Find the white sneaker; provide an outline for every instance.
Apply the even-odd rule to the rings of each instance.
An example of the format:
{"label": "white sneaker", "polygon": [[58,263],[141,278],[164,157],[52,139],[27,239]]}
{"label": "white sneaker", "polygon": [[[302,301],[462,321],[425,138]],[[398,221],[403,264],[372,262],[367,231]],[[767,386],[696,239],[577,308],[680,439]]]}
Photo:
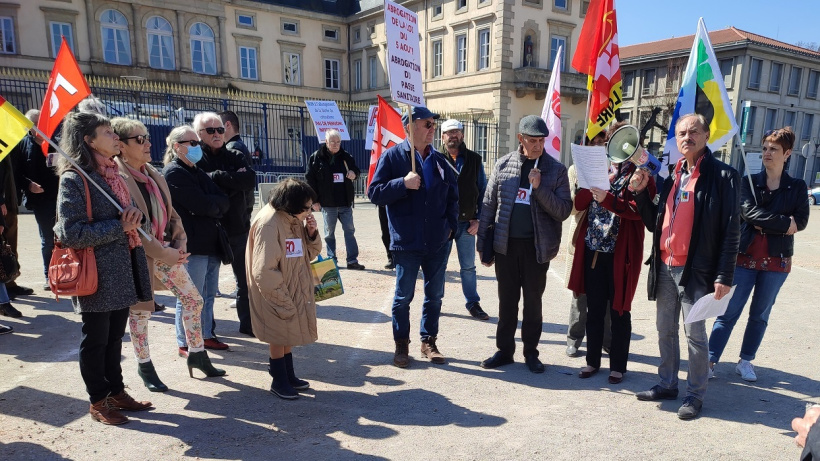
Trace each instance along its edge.
{"label": "white sneaker", "polygon": [[709,365],[708,370],[708,379],[710,380],[715,378],[714,365],[713,363]]}
{"label": "white sneaker", "polygon": [[758,379],[755,373],[753,364],[749,361],[741,359],[736,367],[736,373],[741,376],[744,381],[754,382]]}
{"label": "white sneaker", "polygon": [[230,308],[237,308],[237,302],[234,298],[234,300],[230,302],[229,307]]}

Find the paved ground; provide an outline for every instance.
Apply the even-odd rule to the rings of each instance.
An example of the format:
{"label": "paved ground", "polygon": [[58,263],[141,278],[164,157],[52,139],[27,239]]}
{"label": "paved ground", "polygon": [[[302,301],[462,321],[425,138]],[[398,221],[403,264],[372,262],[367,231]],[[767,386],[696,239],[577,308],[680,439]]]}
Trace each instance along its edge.
{"label": "paved ground", "polygon": [[[14,326],[16,333],[0,337],[0,458],[5,459],[306,459],[550,459],[712,459],[787,460],[799,457],[789,422],[820,394],[817,348],[820,335],[816,301],[820,296],[820,222],[813,216],[807,231],[798,234],[795,267],[782,291],[770,319],[770,328],[755,362],[760,380],[754,384],[743,382],[733,370],[742,334],[734,334],[710,387],[701,419],[683,422],[675,414],[680,402],[638,402],[633,395],[655,384],[658,358],[654,305],[645,300],[645,276],[640,283],[633,309],[633,337],[629,370],[622,385],[608,385],[606,369],[588,381],[576,378],[585,359],[564,356],[569,293],[564,287],[563,253],[553,262],[544,299],[544,324],[540,350],[548,371],[536,376],[526,370],[519,350],[516,363],[497,371],[482,370],[477,363],[494,352],[497,297],[493,270],[479,266],[479,292],[492,319],[486,323],[469,318],[463,306],[455,255],[451,255],[439,343],[449,362],[437,367],[420,359],[417,331],[420,311],[420,283],[411,313],[413,363],[409,369],[393,368],[390,310],[394,274],[381,268],[385,262],[374,206],[360,203],[354,213],[364,272],[341,271],[347,293],[318,306],[320,342],[295,350],[296,368],[313,386],[299,401],[286,402],[268,393],[266,345],[237,333],[237,317],[224,298],[216,302],[217,333],[231,346],[231,351],[210,354],[215,364],[229,372],[223,379],[189,378],[184,361],[176,355],[172,312],[155,314],[149,336],[158,373],[171,390],[162,394],[149,393],[138,378],[130,342],[123,344],[123,370],[131,395],[154,402],[154,410],[131,414],[130,424],[109,428],[89,419],[87,398],[77,364],[80,325],[68,302],[42,292],[39,241],[33,215],[20,216],[23,274],[18,283],[38,288],[35,295],[14,302],[24,315],[21,319],[0,318],[0,322]],[[232,291],[232,274],[223,266],[221,289]],[[171,304],[171,298],[160,294],[159,300]]]}

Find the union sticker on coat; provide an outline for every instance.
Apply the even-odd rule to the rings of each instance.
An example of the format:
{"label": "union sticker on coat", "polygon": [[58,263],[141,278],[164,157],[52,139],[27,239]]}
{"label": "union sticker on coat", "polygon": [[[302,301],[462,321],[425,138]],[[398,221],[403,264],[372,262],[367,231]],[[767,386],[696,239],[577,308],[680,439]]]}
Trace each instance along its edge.
{"label": "union sticker on coat", "polygon": [[294,238],[296,239],[286,239],[285,243],[286,257],[287,258],[301,257],[304,255],[303,250],[302,239]]}

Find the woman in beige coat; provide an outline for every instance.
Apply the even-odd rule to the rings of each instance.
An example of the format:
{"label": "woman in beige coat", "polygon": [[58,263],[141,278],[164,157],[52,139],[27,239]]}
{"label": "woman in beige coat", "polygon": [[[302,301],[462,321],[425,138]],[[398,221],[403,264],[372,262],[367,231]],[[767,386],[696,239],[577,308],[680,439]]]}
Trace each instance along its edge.
{"label": "woman in beige coat", "polygon": [[[126,118],[113,118],[110,124],[119,137],[120,155],[116,157],[120,175],[125,181],[134,202],[151,224],[152,240],[141,237],[154,290],[168,289],[181,300],[183,307],[182,318],[189,344],[187,363],[190,374],[193,368],[201,369],[207,376],[223,376],[225,372],[212,366],[205,350],[202,337],[201,316],[203,300],[190,278],[184,266],[189,255],[186,251],[187,238],[179,216],[173,207],[169,190],[163,175],[150,165],[150,138],[146,128],[140,121]],[[132,342],[138,364],[138,373],[150,391],[163,392],[169,389],[158,377],[151,360],[147,334],[148,322],[154,309],[154,302],[139,303],[131,307],[129,323]]]}
{"label": "woman in beige coat", "polygon": [[283,399],[297,399],[299,390],[308,389],[309,383],[295,377],[291,347],[312,343],[318,339],[316,321],[316,306],[314,298],[314,282],[309,262],[320,253],[322,247],[321,240],[318,236],[316,219],[311,215],[311,208],[317,196],[311,187],[303,181],[290,178],[281,182],[273,189],[269,204],[262,208],[252,222],[246,252],[246,270],[249,288],[252,327],[257,338],[270,345],[270,373],[273,378],[271,392]]}

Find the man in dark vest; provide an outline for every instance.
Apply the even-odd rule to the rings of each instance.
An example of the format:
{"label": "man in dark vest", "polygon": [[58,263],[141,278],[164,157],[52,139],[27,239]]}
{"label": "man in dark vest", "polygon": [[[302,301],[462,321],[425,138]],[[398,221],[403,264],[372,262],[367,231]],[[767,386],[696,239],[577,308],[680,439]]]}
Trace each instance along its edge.
{"label": "man in dark vest", "polygon": [[466,301],[466,307],[472,317],[482,320],[488,320],[489,316],[480,306],[480,298],[477,292],[477,285],[475,263],[476,244],[475,237],[478,229],[479,215],[487,182],[481,156],[467,148],[463,141],[463,124],[457,120],[451,119],[444,122],[441,127],[443,149],[449,154],[445,156],[458,174],[459,208],[458,227],[453,240],[449,243],[448,258],[454,242],[457,250],[462,288]]}

